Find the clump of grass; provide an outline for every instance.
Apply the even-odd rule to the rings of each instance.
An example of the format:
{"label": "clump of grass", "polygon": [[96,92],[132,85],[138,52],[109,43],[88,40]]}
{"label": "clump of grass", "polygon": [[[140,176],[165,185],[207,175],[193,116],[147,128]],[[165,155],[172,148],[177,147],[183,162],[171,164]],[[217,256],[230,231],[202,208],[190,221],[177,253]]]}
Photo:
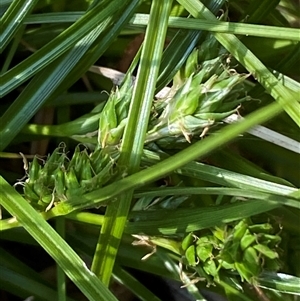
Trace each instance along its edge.
{"label": "clump of grass", "polygon": [[[24,242],[40,245],[58,264],[56,289],[29,265],[21,263],[19,256],[10,254],[9,247],[2,249],[1,257],[3,289],[23,299],[32,296],[41,300],[72,300],[65,287],[67,275],[89,300],[117,300],[107,287],[114,277],[142,300],[159,300],[157,296],[133,277],[126,269],[132,267],[181,281],[194,298],[204,300],[200,289],[207,287],[231,300],[295,300],[299,294],[299,270],[294,263],[299,261],[299,189],[299,141],[299,86],[296,67],[300,29],[292,28],[297,16],[297,2],[280,1],[246,1],[244,7],[237,1],[230,1],[226,6],[222,0],[200,2],[191,0],[140,2],[135,0],[111,1],[77,1],[72,4],[30,1],[26,4],[7,1],[0,5],[3,12],[3,41],[1,49],[5,54],[2,70],[3,113],[0,120],[0,143],[2,160],[24,161],[26,178],[21,179],[23,171],[1,167],[1,203],[3,210],[1,225],[1,241],[13,240],[24,249]],[[123,80],[116,79],[116,72],[112,69],[96,68],[119,85],[113,87],[103,76],[86,72],[92,64],[102,63],[105,56],[107,65],[116,68],[115,60],[129,49],[137,53]],[[49,124],[36,124],[32,117],[53,111]],[[131,38],[145,31],[144,44],[137,47]],[[227,126],[226,117],[240,115],[246,118]],[[55,231],[46,221],[55,218]],[[253,129],[264,122],[273,132],[263,127]],[[27,159],[30,149],[29,144],[32,150],[33,160]],[[19,231],[21,227],[27,231],[31,238]],[[282,59],[273,61],[281,50]],[[77,80],[82,76],[84,84]]]}

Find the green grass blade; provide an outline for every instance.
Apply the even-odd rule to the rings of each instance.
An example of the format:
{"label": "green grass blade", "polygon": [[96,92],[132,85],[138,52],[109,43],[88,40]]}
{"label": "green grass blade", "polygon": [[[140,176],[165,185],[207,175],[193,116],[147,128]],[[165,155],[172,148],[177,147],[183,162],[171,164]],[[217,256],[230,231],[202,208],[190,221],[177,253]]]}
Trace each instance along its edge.
{"label": "green grass blade", "polygon": [[[41,277],[39,273],[35,271],[19,259],[15,257],[4,249],[0,247],[1,266],[13,271],[21,275],[26,276],[30,275],[30,279],[41,283],[47,285],[45,284],[49,285],[49,283]],[[1,227],[0,226],[1,231],[3,231]]]}
{"label": "green grass blade", "polygon": [[[120,157],[118,164],[125,167],[125,172],[129,174],[136,172],[139,168],[148,122],[144,122],[149,119],[161,57],[167,29],[167,22],[171,7],[172,1],[162,3],[156,0],[152,2],[149,25],[147,29],[138,72],[134,91],[129,111],[128,122],[126,126],[122,143]],[[101,233],[92,266],[92,270],[98,275],[107,286],[109,283],[115,259],[123,232],[130,206],[133,192],[129,191],[112,204],[108,206],[105,216],[104,223],[101,229]]]}
{"label": "green grass blade", "polygon": [[81,18],[84,13],[85,12],[81,12],[77,11],[79,12],[66,12],[52,13],[34,14],[27,16],[24,22],[24,24],[38,24],[57,23],[71,23],[75,22],[79,19]]}
{"label": "green grass blade", "polygon": [[[58,300],[57,294],[55,291],[55,287],[44,279],[40,274],[28,266],[22,261],[10,253],[0,248],[1,267],[0,280],[2,288],[6,291],[16,294],[20,297],[24,299],[29,296],[33,296],[46,300],[52,301],[53,300]],[[14,237],[18,241],[18,237],[10,232],[10,235]],[[1,239],[5,240],[2,234]],[[68,300],[71,301],[70,297]],[[0,228],[2,230],[1,225]]]}
{"label": "green grass blade", "polygon": [[26,17],[31,11],[35,5],[39,0],[29,0],[27,1],[14,1],[9,7],[5,13],[0,20],[1,25],[0,48],[0,53],[2,53],[5,48],[14,36],[15,34],[22,25],[23,22]]}
{"label": "green grass blade", "polygon": [[[27,298],[29,296],[33,296],[39,300],[48,301],[59,300],[57,292],[52,288],[47,285],[41,283],[36,280],[30,278],[15,271],[8,269],[7,267],[1,266],[0,280],[2,289],[11,293],[18,296],[23,299]],[[67,301],[75,301],[74,299],[68,298]]]}
{"label": "green grass blade", "polygon": [[[9,108],[0,119],[0,149],[4,149],[46,100],[52,95],[56,95],[66,89],[75,82],[78,77],[104,52],[119,32],[123,24],[127,22],[137,5],[138,0],[130,1],[115,0],[114,4],[119,6],[118,14],[108,18],[81,40],[78,43],[76,47],[45,69],[30,82],[21,94]],[[110,23],[114,20],[114,24]],[[118,15],[122,13],[121,17]]]}
{"label": "green grass blade", "polygon": [[6,7],[12,3],[14,1],[12,0],[2,0],[0,3],[0,7],[3,8],[1,7]]}
{"label": "green grass blade", "polygon": [[76,209],[85,208],[91,206],[95,206],[100,203],[106,201],[115,197],[119,194],[125,192],[126,190],[138,188],[146,184],[165,176],[175,170],[181,168],[190,162],[207,154],[213,150],[230,141],[256,124],[264,122],[273,116],[276,116],[282,109],[280,104],[273,103],[261,109],[257,110],[247,116],[243,121],[236,124],[229,125],[222,129],[219,134],[212,137],[209,137],[202,141],[197,142],[173,156],[147,169],[135,174],[129,176],[105,187],[85,195],[85,198],[79,200],[73,199],[65,202],[58,205],[49,212],[50,215],[64,215]]}
{"label": "green grass blade", "polygon": [[292,194],[297,192],[299,189],[292,187],[263,180],[253,177],[245,175],[242,176],[238,173],[232,172],[225,169],[220,169],[220,168],[207,165],[197,162],[191,162],[185,166],[181,169],[177,170],[178,173],[188,176],[198,178],[217,184],[224,186],[235,187],[243,189],[247,189],[256,190],[269,193],[276,195],[283,196],[290,195],[292,198]]}
{"label": "green grass blade", "polygon": [[117,280],[120,283],[128,288],[142,301],[162,301],[148,289],[143,285],[129,273],[118,265],[114,265],[114,276],[113,278]]}
{"label": "green grass blade", "polygon": [[94,31],[94,34],[100,34],[104,27],[100,25],[102,21],[104,26],[111,19],[113,19],[113,14],[119,9],[121,4],[117,0],[111,1],[105,0],[107,1],[102,2],[89,11],[84,15],[75,23],[68,28],[58,36],[19,64],[7,72],[3,74],[1,81],[2,81],[1,97],[5,95],[17,87],[21,84],[56,60],[73,47],[79,47],[83,45],[79,41]]}
{"label": "green grass blade", "polygon": [[235,287],[229,282],[222,279],[223,280],[218,281],[218,286],[219,284],[223,288],[226,293],[226,295],[230,300],[235,301],[242,301],[240,300],[247,301],[258,301],[255,299],[249,298],[242,290],[237,288],[235,284]]}
{"label": "green grass blade", "polygon": [[280,273],[276,274],[266,273],[265,271],[258,279],[258,286],[264,288],[268,289],[272,289],[284,293],[300,296],[300,278],[285,274]]}
{"label": "green grass blade", "polygon": [[12,215],[16,217],[23,226],[34,238],[49,254],[56,261],[69,277],[85,295],[90,300],[101,301],[116,301],[116,299],[96,276],[89,270],[84,262],[80,258],[58,234],[26,200],[22,197],[0,176],[0,189],[2,193],[0,199],[0,204]]}
{"label": "green grass blade", "polygon": [[[227,33],[238,35],[255,36],[260,37],[280,39],[284,39],[296,41],[300,41],[300,30],[295,28],[289,28],[272,26],[262,25],[258,25],[243,23],[239,23],[218,21],[202,20],[189,18],[173,17],[169,17],[169,28],[174,28],[194,30],[203,30],[212,32]],[[147,26],[149,19],[149,15],[145,14],[137,14],[131,19],[130,24],[138,26]]]}
{"label": "green grass blade", "polygon": [[134,220],[127,223],[126,232],[131,234],[140,233],[144,233],[148,235],[173,235],[177,233],[182,233],[196,231],[208,228],[238,220],[266,212],[281,206],[271,201],[262,202],[261,200],[248,200],[247,202],[241,203],[236,203],[222,206],[177,209],[175,211],[164,209],[152,211],[133,211],[130,215],[130,220]]}
{"label": "green grass blade", "polygon": [[254,0],[256,1],[251,1],[251,2],[248,6],[244,16],[248,23],[255,22],[265,19],[269,16],[270,13],[272,13],[280,1],[281,0],[262,0],[264,1],[258,0]]}
{"label": "green grass blade", "polygon": [[[66,301],[67,294],[66,289],[67,287],[66,276],[63,270],[60,266],[57,265],[56,270],[57,281],[58,301]],[[65,220],[64,217],[63,217],[56,220],[55,223],[57,233],[65,240],[66,234]]]}
{"label": "green grass blade", "polygon": [[152,189],[147,191],[139,192],[135,192],[135,197],[154,197],[163,196],[190,195],[201,195],[205,194],[214,195],[225,195],[230,196],[245,197],[253,199],[258,199],[262,201],[272,201],[282,205],[290,206],[291,207],[300,208],[300,201],[295,200],[291,198],[261,192],[241,189],[221,187],[171,187],[173,188],[156,189]]}
{"label": "green grass blade", "polygon": [[24,32],[25,26],[21,26],[16,33],[10,46],[1,70],[1,75],[4,71],[5,73],[9,67],[17,49],[21,39]]}
{"label": "green grass blade", "polygon": [[[166,86],[173,78],[176,73],[181,67],[184,63],[201,38],[204,36],[205,32],[180,30],[176,34],[165,50],[162,57],[159,75],[156,87],[157,92]],[[218,0],[214,1],[204,1],[212,12],[217,13],[221,8],[225,1],[223,0]]]}

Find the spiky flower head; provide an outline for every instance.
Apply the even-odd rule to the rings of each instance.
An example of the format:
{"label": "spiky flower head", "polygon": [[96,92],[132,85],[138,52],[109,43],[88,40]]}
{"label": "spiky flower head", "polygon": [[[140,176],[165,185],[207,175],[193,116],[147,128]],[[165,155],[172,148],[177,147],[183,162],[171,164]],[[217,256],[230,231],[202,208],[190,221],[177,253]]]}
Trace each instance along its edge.
{"label": "spiky flower head", "polygon": [[[235,112],[238,108],[241,102],[249,99],[245,96],[243,83],[247,76],[243,74],[239,74],[234,70],[230,69],[226,61],[226,56],[223,54],[205,61],[199,62],[199,58],[204,57],[203,51],[195,50],[193,51],[186,64],[176,75],[171,89],[173,97],[163,99],[164,105],[157,119],[152,119],[146,139],[147,142],[158,140],[160,144],[165,144],[178,138],[184,136],[187,141],[190,142],[191,137],[198,134],[200,135],[212,125]],[[155,106],[161,107],[160,103]]]}
{"label": "spiky flower head", "polygon": [[44,162],[42,165],[39,163],[40,159],[36,156],[30,164],[27,173],[27,178],[24,184],[24,196],[38,211],[46,211],[57,204],[75,196],[79,197],[86,193],[95,189],[99,188],[110,180],[114,175],[114,163],[118,156],[118,152],[113,148],[108,148],[104,149],[98,148],[89,155],[86,148],[80,151],[80,146],[77,146],[71,159],[68,158],[64,145],[59,145],[54,151]]}
{"label": "spiky flower head", "polygon": [[233,275],[237,273],[243,281],[254,284],[256,279],[262,271],[278,271],[281,264],[279,260],[278,247],[281,241],[281,237],[274,233],[274,228],[270,223],[260,224],[253,224],[250,219],[244,219],[237,223],[211,229],[210,232],[196,234],[190,233],[182,240],[182,252],[184,256],[184,261],[191,266],[201,266],[209,281],[219,280],[221,273],[227,272]]}
{"label": "spiky flower head", "polygon": [[116,87],[114,91],[112,91],[106,104],[101,113],[99,120],[98,143],[103,149],[106,146],[119,144],[122,137],[127,120],[129,106],[132,94],[132,81],[129,75],[125,79],[123,83],[120,88]]}

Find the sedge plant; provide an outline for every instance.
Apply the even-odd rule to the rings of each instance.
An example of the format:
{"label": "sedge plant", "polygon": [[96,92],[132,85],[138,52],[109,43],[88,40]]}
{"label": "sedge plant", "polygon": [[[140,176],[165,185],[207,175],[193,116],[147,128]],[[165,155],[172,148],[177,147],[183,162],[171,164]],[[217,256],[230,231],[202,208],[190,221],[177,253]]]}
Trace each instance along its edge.
{"label": "sedge plant", "polygon": [[[4,58],[1,71],[1,96],[0,138],[1,158],[0,198],[1,210],[1,290],[24,299],[32,296],[37,300],[78,300],[67,287],[67,276],[88,300],[118,300],[118,293],[110,284],[118,281],[140,300],[165,300],[135,278],[132,268],[178,281],[194,300],[206,300],[201,291],[206,287],[230,300],[296,300],[300,294],[299,245],[299,107],[299,85],[296,65],[299,60],[299,33],[296,1],[248,1],[242,6],[239,1],[158,0],[148,1],[129,0],[98,1],[78,0],[71,4],[66,1],[31,2],[4,1],[0,4],[2,16],[1,52]],[[34,248],[31,261],[44,250],[53,258],[57,268],[55,286],[28,261],[22,262],[20,254],[10,253],[12,242],[23,250]],[[296,147],[288,149],[284,142],[270,143],[246,133],[260,123],[289,140]],[[131,51],[135,52],[123,73],[115,73],[117,57],[123,65]],[[234,114],[245,118],[227,126],[225,119]],[[47,124],[36,120],[42,113],[53,116]],[[95,70],[103,70],[102,75],[88,72],[92,64]],[[107,60],[106,69],[96,67]],[[135,43],[138,37],[143,43]]]}

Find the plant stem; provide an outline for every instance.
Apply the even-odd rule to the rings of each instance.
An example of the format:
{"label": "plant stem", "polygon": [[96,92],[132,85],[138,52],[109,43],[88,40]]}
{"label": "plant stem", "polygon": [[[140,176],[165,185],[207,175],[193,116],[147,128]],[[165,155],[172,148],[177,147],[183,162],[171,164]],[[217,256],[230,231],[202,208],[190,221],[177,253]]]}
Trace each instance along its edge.
{"label": "plant stem", "polygon": [[[57,282],[58,300],[61,301],[66,301],[66,279],[65,274],[63,270],[60,266],[57,265]],[[63,217],[56,219],[56,229],[58,233],[61,237],[65,239],[65,218]]]}
{"label": "plant stem", "polygon": [[[147,28],[135,87],[129,113],[128,123],[125,129],[123,141],[121,147],[120,159],[118,163],[126,174],[131,174],[137,172],[139,168],[142,154],[145,137],[153,99],[158,72],[167,30],[169,13],[171,8],[172,0],[164,1],[154,0],[151,7],[149,24]],[[123,195],[118,197],[117,201],[108,206],[106,212],[103,225],[101,229],[101,234],[98,241],[92,266],[92,271],[100,277],[104,284],[108,286],[111,276],[116,256],[126,223],[132,197],[133,190],[129,190]],[[150,62],[156,62],[155,64]]]}

